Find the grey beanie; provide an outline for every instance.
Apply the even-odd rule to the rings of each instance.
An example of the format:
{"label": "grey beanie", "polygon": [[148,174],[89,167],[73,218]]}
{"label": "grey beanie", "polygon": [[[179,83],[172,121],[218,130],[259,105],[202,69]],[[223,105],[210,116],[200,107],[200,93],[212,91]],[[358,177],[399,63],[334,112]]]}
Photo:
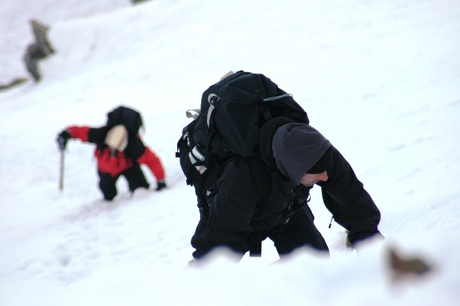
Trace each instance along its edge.
{"label": "grey beanie", "polygon": [[301,123],[289,123],[278,128],[274,134],[272,144],[273,155],[275,159],[277,166],[283,175],[289,179],[292,185],[298,185],[305,173],[315,165],[332,145],[324,136],[310,125]]}

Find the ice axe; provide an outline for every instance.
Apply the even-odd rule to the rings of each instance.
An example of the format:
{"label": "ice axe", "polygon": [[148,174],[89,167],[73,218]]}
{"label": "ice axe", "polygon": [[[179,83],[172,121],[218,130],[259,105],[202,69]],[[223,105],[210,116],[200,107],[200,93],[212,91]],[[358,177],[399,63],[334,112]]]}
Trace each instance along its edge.
{"label": "ice axe", "polygon": [[60,167],[59,185],[59,190],[62,191],[64,187],[64,156],[65,158],[64,150],[61,150]]}
{"label": "ice axe", "polygon": [[61,153],[60,164],[60,169],[59,186],[59,190],[62,191],[64,187],[64,151],[66,147],[67,142],[70,138],[70,134],[69,131],[65,130],[59,134],[56,140],[58,144]]}

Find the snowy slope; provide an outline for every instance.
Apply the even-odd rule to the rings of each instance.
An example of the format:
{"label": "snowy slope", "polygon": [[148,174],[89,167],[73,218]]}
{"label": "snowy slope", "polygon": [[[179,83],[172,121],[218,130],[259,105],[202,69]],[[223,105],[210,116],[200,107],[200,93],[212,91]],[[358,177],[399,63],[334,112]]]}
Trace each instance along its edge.
{"label": "snowy slope", "polygon": [[[187,305],[208,304],[369,305],[457,305],[459,301],[460,214],[458,210],[460,162],[459,145],[460,85],[460,2],[454,0],[386,1],[254,1],[156,0],[133,6],[127,1],[57,1],[5,0],[0,8],[1,84],[27,74],[20,60],[27,44],[33,40],[27,20],[34,17],[52,27],[48,36],[57,53],[40,63],[44,80],[0,92],[0,139],[2,146],[0,161],[0,249],[0,305]],[[182,127],[188,123],[184,110],[198,107],[202,92],[228,71],[241,69],[266,74],[306,109],[313,124],[343,153],[382,211],[381,230],[387,240],[371,242],[355,253],[344,247],[344,230],[336,223],[328,230],[330,214],[323,206],[318,187],[313,190],[311,205],[318,226],[331,248],[331,259],[321,258],[307,250],[301,250],[288,262],[267,267],[277,256],[270,241],[265,241],[262,259],[245,258],[236,268],[223,255],[202,269],[184,269],[193,251],[189,243],[198,219],[193,190],[186,185],[174,152]],[[92,146],[72,141],[65,156],[65,191],[58,190],[60,156],[54,141],[57,133],[69,124],[103,125],[107,111],[122,103],[141,110],[146,124],[144,140],[162,159],[168,175],[168,190],[128,196],[126,183],[120,179],[118,200],[110,204],[100,201]],[[420,280],[393,284],[386,270],[386,248],[396,244],[405,255],[418,254],[436,266],[434,274]],[[146,171],[153,185],[154,178]]]}

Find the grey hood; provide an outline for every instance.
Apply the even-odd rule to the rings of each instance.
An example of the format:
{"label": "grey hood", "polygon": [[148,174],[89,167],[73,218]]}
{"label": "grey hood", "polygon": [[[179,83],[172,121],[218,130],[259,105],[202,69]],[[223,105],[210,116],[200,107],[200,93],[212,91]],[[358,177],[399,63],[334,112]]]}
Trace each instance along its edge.
{"label": "grey hood", "polygon": [[298,185],[304,175],[322,156],[332,145],[323,135],[311,126],[303,123],[289,123],[278,128],[274,134],[272,144],[273,155],[275,159],[278,168],[284,176],[288,178],[292,185]]}

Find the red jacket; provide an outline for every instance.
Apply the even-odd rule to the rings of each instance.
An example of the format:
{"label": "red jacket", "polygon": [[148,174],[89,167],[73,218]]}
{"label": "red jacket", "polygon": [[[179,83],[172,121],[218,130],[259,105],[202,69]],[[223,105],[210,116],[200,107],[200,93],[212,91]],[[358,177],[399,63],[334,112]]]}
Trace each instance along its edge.
{"label": "red jacket", "polygon": [[101,172],[109,174],[114,177],[119,175],[126,170],[130,168],[136,163],[146,165],[155,177],[157,181],[165,178],[165,172],[162,164],[160,160],[150,148],[144,145],[139,135],[130,136],[128,140],[128,144],[126,148],[123,152],[111,150],[105,143],[105,138],[109,129],[108,127],[94,128],[86,126],[71,126],[66,129],[69,131],[72,138],[79,139],[84,142],[96,144],[95,155],[97,159],[98,168]]}

